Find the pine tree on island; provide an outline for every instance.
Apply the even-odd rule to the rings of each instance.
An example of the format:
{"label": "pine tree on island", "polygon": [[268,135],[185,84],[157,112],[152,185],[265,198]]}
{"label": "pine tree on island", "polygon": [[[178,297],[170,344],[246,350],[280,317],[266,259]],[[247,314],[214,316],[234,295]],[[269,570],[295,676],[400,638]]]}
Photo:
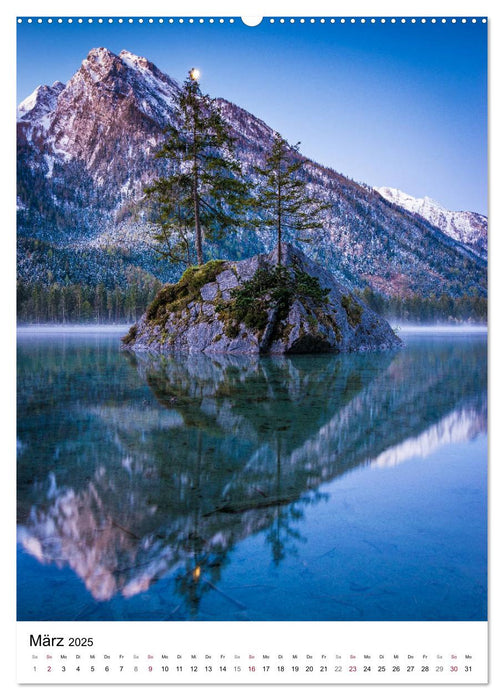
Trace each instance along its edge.
{"label": "pine tree on island", "polygon": [[304,242],[310,242],[311,238],[302,238],[298,235],[304,231],[322,230],[323,226],[319,216],[329,206],[308,193],[306,180],[298,176],[305,162],[299,154],[299,143],[291,146],[279,133],[275,133],[272,145],[266,157],[264,166],[253,169],[260,178],[255,193],[255,205],[260,212],[258,224],[275,232],[277,249],[277,265],[281,266],[281,244],[287,233]]}
{"label": "pine tree on island", "polygon": [[233,140],[214,100],[202,93],[198,82],[199,71],[191,68],[176,101],[174,124],[166,129],[166,139],[156,157],[166,159],[168,174],[156,180],[145,191],[154,201],[157,208],[156,222],[158,227],[154,237],[156,251],[164,258],[189,266],[193,264],[195,258],[198,265],[204,264],[203,240],[216,241],[240,225],[242,212],[246,202],[248,189],[242,177],[241,167],[233,154]]}

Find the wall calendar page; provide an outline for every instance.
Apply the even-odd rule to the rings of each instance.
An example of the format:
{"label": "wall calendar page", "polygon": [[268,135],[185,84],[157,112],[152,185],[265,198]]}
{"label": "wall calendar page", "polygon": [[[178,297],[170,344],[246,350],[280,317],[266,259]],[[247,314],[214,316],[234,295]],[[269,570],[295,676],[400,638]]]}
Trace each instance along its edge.
{"label": "wall calendar page", "polygon": [[17,34],[17,497],[17,683],[22,686],[77,684],[224,685],[485,685],[488,681],[487,528],[487,47],[488,21],[482,15],[327,15],[151,15],[137,14],[23,14],[15,19]]}

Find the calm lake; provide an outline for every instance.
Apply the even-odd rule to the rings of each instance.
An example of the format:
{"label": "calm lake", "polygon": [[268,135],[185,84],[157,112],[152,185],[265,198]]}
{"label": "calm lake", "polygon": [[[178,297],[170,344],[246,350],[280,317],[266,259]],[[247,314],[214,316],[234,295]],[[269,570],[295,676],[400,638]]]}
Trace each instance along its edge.
{"label": "calm lake", "polygon": [[18,620],[486,620],[487,530],[487,338],[485,333],[404,334],[406,348],[390,353],[263,358],[237,357],[136,357],[119,351],[119,333],[18,334]]}

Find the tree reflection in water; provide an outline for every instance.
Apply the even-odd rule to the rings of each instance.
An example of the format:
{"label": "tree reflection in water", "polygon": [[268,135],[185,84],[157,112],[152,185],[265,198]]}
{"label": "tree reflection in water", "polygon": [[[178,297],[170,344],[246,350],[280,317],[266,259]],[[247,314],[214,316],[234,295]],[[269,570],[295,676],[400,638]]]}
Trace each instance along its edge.
{"label": "tree reflection in water", "polygon": [[265,358],[233,357],[133,357],[109,353],[85,356],[21,353],[18,487],[19,539],[24,548],[41,562],[72,567],[97,601],[106,601],[120,593],[126,598],[147,591],[157,579],[172,575],[179,604],[166,614],[169,619],[195,617],[206,594],[212,590],[239,609],[240,603],[218,586],[235,544],[263,530],[275,567],[294,552],[301,537],[298,526],[309,505],[324,497],[317,488],[358,466],[377,461],[428,433],[431,444],[436,441],[436,427],[450,415],[458,426],[467,424],[467,439],[486,428],[485,345],[476,343],[462,346],[454,345],[361,356],[317,356]]}

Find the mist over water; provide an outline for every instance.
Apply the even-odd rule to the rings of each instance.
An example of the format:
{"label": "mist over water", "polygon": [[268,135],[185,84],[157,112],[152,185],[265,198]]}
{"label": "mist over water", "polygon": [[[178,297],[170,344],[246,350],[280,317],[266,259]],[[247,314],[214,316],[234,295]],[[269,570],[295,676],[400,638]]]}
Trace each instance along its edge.
{"label": "mist over water", "polygon": [[451,334],[487,334],[487,326],[480,324],[471,324],[467,323],[455,324],[405,324],[399,321],[388,320],[390,324],[400,336],[418,333],[425,333],[431,335],[442,333]]}
{"label": "mist over water", "polygon": [[119,329],[109,333],[20,333],[18,339],[18,619],[385,620],[455,620],[486,619],[486,334],[407,334],[405,349],[394,353],[256,358],[223,356],[141,357],[119,352]]}

